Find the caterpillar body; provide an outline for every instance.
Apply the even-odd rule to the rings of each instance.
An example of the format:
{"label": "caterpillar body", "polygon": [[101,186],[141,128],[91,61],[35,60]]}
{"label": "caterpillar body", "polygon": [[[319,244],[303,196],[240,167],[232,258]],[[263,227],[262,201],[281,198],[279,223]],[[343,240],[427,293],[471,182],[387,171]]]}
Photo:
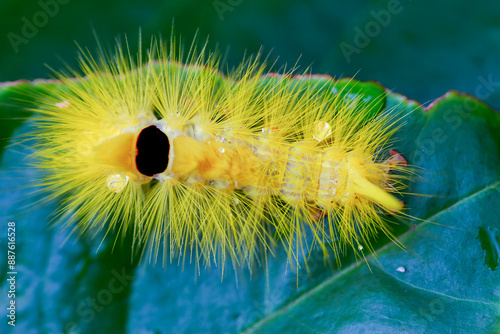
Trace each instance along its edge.
{"label": "caterpillar body", "polygon": [[36,109],[37,166],[45,171],[41,184],[50,192],[50,198],[64,198],[59,218],[82,232],[108,228],[133,233],[136,246],[147,244],[155,259],[160,252],[171,257],[190,255],[197,261],[224,263],[227,256],[237,265],[252,261],[261,250],[271,250],[275,243],[283,244],[293,261],[312,247],[321,247],[327,254],[331,248],[337,257],[349,246],[357,253],[370,248],[370,237],[380,232],[391,236],[383,213],[400,214],[404,204],[393,195],[404,187],[402,180],[408,172],[404,158],[396,152],[388,150],[397,119],[387,113],[373,113],[373,101],[365,101],[334,86],[318,87],[300,80],[289,80],[286,75],[265,76],[265,68],[257,58],[248,60],[225,78],[219,70],[218,58],[212,54],[192,51],[183,64],[175,46],[168,48],[153,43],[144,62],[140,54],[135,59],[119,45],[113,56],[101,55],[97,61],[87,53],[81,60],[81,72],[60,73],[61,89],[43,97]]}

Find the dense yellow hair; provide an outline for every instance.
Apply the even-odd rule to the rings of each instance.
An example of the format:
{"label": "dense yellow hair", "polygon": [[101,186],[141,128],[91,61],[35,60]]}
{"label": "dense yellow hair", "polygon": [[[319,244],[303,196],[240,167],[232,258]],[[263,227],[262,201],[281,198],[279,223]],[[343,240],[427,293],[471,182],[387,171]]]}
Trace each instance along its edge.
{"label": "dense yellow hair", "polygon": [[[71,71],[58,75],[62,83],[60,89],[41,99],[36,115],[37,166],[46,172],[41,183],[51,196],[64,199],[58,219],[82,232],[104,229],[132,230],[137,245],[147,245],[155,260],[159,253],[171,258],[182,256],[206,263],[224,263],[227,255],[237,265],[251,262],[260,251],[271,250],[274,244],[281,244],[294,262],[313,247],[333,250],[337,256],[349,247],[362,254],[362,248],[370,250],[370,238],[380,232],[391,236],[382,213],[398,214],[403,208],[402,202],[393,195],[402,188],[401,177],[389,171],[408,172],[399,154],[388,154],[390,139],[396,128],[395,119],[372,108],[376,101],[367,101],[336,86],[332,80],[303,80],[285,75],[265,75],[266,68],[257,58],[249,59],[225,77],[219,70],[218,58],[204,49],[199,52],[192,50],[182,64],[179,48],[152,43],[145,60],[141,55],[134,57],[119,45],[113,56],[100,55],[96,60],[86,52],[80,63],[82,73]],[[162,136],[168,137],[169,151],[158,151],[158,156],[169,161],[166,170],[146,176],[137,165],[138,139],[144,129],[152,126]]]}

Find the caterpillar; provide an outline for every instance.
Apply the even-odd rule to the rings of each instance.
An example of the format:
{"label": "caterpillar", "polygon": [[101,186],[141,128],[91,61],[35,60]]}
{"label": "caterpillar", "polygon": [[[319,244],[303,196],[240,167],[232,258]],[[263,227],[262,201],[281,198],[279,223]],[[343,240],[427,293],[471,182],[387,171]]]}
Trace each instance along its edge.
{"label": "caterpillar", "polygon": [[102,230],[116,230],[134,235],[134,247],[144,247],[156,262],[160,254],[164,258],[189,257],[195,261],[224,266],[227,257],[236,266],[251,262],[262,252],[272,251],[275,246],[284,247],[293,263],[313,247],[320,247],[327,254],[332,251],[336,260],[347,248],[364,257],[363,249],[371,250],[370,238],[380,233],[392,237],[385,215],[403,215],[403,203],[398,197],[410,172],[404,158],[390,148],[399,117],[375,109],[376,99],[367,101],[329,80],[319,85],[307,80],[290,80],[292,70],[271,75],[259,56],[247,58],[237,69],[222,74],[219,56],[207,51],[206,45],[198,52],[193,46],[186,58],[173,41],[168,48],[164,43],[153,41],[148,49],[132,57],[128,48],[119,43],[112,54],[100,53],[97,58],[85,51],[80,59],[80,69],[58,72],[57,77],[62,83],[59,89],[41,97],[37,102],[33,136],[36,141],[35,165],[45,173],[39,183],[46,189],[49,199],[60,198],[62,203],[56,218],[81,233]]}

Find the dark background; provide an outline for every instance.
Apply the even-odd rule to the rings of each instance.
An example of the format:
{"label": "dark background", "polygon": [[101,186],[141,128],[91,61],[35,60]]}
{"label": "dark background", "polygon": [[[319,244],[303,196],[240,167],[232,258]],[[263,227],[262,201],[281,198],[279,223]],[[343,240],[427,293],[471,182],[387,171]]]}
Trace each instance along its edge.
{"label": "dark background", "polygon": [[[375,80],[392,90],[424,103],[431,101],[452,89],[470,93],[481,98],[495,108],[500,110],[500,1],[487,0],[476,3],[469,1],[363,1],[289,0],[285,1],[249,0],[209,0],[145,1],[49,0],[35,1],[1,0],[0,5],[0,81],[49,77],[50,72],[43,64],[60,69],[64,61],[71,65],[76,65],[77,48],[75,42],[92,49],[96,48],[95,31],[104,45],[113,45],[116,36],[126,34],[134,49],[140,27],[144,39],[160,34],[165,38],[170,38],[173,20],[176,34],[189,44],[197,30],[202,41],[209,37],[211,46],[228,53],[228,64],[236,66],[246,53],[256,53],[262,46],[264,52],[278,58],[278,65],[299,63],[304,68],[311,65],[313,73],[327,73],[335,77],[356,75],[359,80]],[[31,23],[35,29],[26,28]],[[346,51],[350,46],[355,52]]]}

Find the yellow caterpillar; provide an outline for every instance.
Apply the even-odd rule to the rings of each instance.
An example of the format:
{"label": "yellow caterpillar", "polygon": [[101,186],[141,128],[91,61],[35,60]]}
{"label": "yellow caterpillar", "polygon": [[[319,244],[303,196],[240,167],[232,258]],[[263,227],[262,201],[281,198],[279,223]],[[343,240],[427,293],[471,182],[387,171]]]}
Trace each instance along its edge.
{"label": "yellow caterpillar", "polygon": [[168,48],[153,42],[144,61],[140,55],[135,59],[119,45],[113,56],[101,55],[96,61],[88,52],[81,60],[82,74],[72,71],[60,74],[61,89],[41,99],[36,111],[37,166],[46,172],[41,184],[50,192],[50,197],[64,198],[59,218],[82,233],[97,229],[119,229],[124,233],[132,229],[137,246],[147,244],[153,255],[190,256],[196,261],[223,263],[227,255],[236,266],[252,261],[261,250],[271,250],[274,243],[282,244],[293,261],[313,247],[320,247],[327,253],[331,247],[337,257],[349,246],[359,255],[364,247],[371,251],[370,238],[380,232],[391,236],[383,214],[400,214],[403,203],[393,195],[403,187],[402,181],[408,171],[403,156],[388,150],[397,119],[387,114],[374,114],[371,106],[375,101],[361,103],[360,98],[337,89],[335,94],[306,81],[291,80],[285,75],[264,76],[265,68],[257,59],[249,59],[225,78],[219,71],[218,58],[204,49],[198,53],[192,50],[183,65],[175,45]]}

